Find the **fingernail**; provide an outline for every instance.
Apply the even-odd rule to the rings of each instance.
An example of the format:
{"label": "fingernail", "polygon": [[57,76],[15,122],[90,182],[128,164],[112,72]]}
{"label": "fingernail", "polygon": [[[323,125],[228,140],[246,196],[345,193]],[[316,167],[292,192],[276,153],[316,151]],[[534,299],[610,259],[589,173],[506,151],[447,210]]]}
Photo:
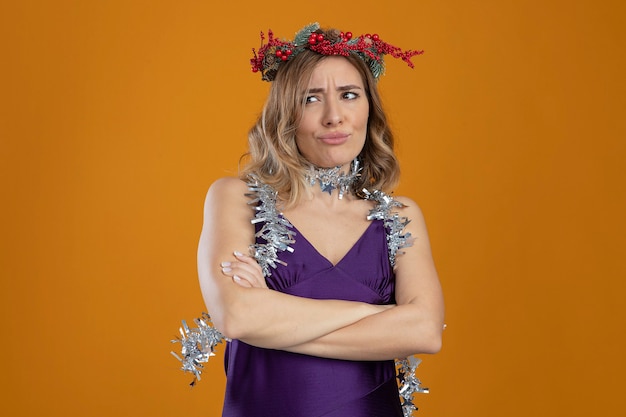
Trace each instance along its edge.
{"label": "fingernail", "polygon": [[231,262],[221,262],[221,267],[227,267],[231,266]]}
{"label": "fingernail", "polygon": [[232,270],[231,268],[227,267],[222,267],[222,271],[226,273],[229,272],[233,271]]}
{"label": "fingernail", "polygon": [[239,257],[242,256],[244,255],[242,253],[238,251],[234,251],[234,255]]}
{"label": "fingernail", "polygon": [[233,278],[234,281],[239,283],[240,282],[242,281],[241,278],[236,275],[234,275]]}

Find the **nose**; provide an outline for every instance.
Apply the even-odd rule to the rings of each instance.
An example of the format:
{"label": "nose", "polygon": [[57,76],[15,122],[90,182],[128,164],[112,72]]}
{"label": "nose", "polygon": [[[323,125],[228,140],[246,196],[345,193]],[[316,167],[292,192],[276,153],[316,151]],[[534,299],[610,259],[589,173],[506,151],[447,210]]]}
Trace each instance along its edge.
{"label": "nose", "polygon": [[326,104],[323,118],[323,124],[328,127],[340,125],[343,121],[343,115],[339,104],[337,100],[327,100],[325,104]]}

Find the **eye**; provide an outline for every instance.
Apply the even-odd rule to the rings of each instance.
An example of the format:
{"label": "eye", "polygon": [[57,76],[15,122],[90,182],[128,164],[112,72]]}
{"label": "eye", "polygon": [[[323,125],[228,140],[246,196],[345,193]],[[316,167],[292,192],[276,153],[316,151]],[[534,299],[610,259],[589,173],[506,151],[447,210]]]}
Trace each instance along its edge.
{"label": "eye", "polygon": [[348,92],[344,92],[342,95],[342,98],[348,100],[352,100],[356,99],[360,96],[358,93],[349,91]]}
{"label": "eye", "polygon": [[318,97],[314,96],[307,96],[305,100],[306,105],[307,104],[320,101],[319,100]]}

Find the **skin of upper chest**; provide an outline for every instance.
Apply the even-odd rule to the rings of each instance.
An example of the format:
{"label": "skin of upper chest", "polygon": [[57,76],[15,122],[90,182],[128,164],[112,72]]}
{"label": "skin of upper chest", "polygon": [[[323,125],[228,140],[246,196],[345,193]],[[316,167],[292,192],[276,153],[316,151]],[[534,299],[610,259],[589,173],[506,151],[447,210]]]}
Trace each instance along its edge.
{"label": "skin of upper chest", "polygon": [[361,200],[357,200],[342,202],[331,207],[313,199],[283,213],[284,215],[309,242],[321,254],[334,264],[343,258],[365,232],[371,223],[366,217],[371,207],[371,203]]}

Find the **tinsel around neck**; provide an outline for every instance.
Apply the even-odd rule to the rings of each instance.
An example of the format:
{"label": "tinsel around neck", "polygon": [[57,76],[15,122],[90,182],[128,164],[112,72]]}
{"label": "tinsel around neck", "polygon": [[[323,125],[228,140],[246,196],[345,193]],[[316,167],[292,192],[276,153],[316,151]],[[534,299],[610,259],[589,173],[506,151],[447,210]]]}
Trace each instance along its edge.
{"label": "tinsel around neck", "polygon": [[308,169],[305,174],[305,179],[312,186],[319,185],[322,191],[331,194],[336,188],[338,191],[338,198],[342,199],[345,194],[352,192],[353,186],[360,175],[361,167],[357,157],[351,162],[349,171],[347,173],[342,171],[342,166],[338,166],[331,168],[322,168],[312,165]]}

